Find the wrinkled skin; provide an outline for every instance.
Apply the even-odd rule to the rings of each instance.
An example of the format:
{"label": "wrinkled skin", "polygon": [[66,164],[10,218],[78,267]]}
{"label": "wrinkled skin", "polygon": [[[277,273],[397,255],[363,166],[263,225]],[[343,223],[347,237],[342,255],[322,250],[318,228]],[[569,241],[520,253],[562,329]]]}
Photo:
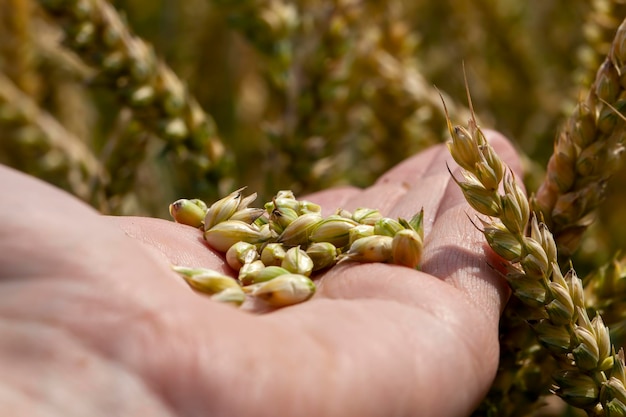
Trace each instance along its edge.
{"label": "wrinkled skin", "polygon": [[[503,279],[492,269],[500,263],[485,245],[481,234],[468,219],[476,216],[450,178],[445,163],[456,169],[444,146],[435,146],[405,161],[367,189],[341,188],[303,197],[322,205],[327,215],[339,207],[351,210],[361,206],[378,208],[387,216],[408,218],[425,206],[425,245],[422,272],[394,265],[341,263],[320,278],[318,293],[308,302],[266,314],[255,314],[218,303],[191,291],[169,267],[170,263],[227,270],[222,257],[204,244],[199,230],[159,219],[104,217],[65,193],[11,170],[0,166],[0,370],[0,401],[4,415],[53,416],[359,416],[462,416],[471,413],[488,389],[496,371],[498,356],[497,323],[508,293]],[[487,132],[498,153],[518,171],[519,164],[512,146],[495,132]]]}

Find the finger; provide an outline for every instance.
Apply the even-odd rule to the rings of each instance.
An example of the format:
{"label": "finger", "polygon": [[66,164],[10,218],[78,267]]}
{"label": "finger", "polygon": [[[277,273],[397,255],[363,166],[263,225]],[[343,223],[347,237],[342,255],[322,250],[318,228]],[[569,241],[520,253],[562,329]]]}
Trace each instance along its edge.
{"label": "finger", "polygon": [[[477,214],[467,203],[458,185],[450,178],[437,208],[432,228],[426,238],[423,257],[422,270],[440,278],[464,292],[485,314],[495,327],[502,309],[509,294],[507,285],[500,275],[493,270],[493,265],[498,265],[500,261],[487,245],[484,236],[471,222],[471,218],[476,218]],[[492,131],[486,131],[485,134],[498,155],[509,165],[521,173],[521,165],[513,147],[504,137]],[[459,168],[451,164],[454,168],[455,175],[459,175]]]}
{"label": "finger", "polygon": [[445,153],[445,147],[441,145],[434,146],[407,159],[396,166],[379,178],[377,182],[360,193],[354,195],[346,201],[344,209],[353,210],[360,207],[376,208],[386,215],[391,215],[394,211],[397,204],[410,190],[419,188],[421,184],[420,180],[429,170],[432,164],[438,165],[437,163]]}
{"label": "finger", "polygon": [[[404,195],[395,202],[389,213],[391,217],[411,218],[420,208],[424,208],[424,223],[425,233],[428,234],[439,212],[458,204],[466,204],[463,194],[452,180],[449,169],[450,168],[455,176],[460,177],[459,168],[448,151],[447,147],[441,145],[431,149],[427,155],[433,159],[428,163],[424,164],[420,156],[411,158],[394,168],[383,177],[379,182],[390,183],[390,182],[411,184]],[[521,164],[514,148],[506,138],[497,132],[490,130],[484,130],[485,135],[495,148],[497,154],[521,177]]]}

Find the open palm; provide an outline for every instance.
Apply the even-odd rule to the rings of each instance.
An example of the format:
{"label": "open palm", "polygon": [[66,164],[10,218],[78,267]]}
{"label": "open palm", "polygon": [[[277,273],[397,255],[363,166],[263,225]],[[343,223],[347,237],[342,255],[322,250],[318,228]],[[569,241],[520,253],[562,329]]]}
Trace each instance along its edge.
{"label": "open palm", "polygon": [[[422,272],[394,265],[340,263],[319,280],[317,294],[308,302],[265,314],[254,314],[223,305],[191,291],[169,268],[170,263],[229,271],[221,257],[204,244],[201,233],[193,228],[158,219],[103,217],[71,197],[36,180],[0,166],[0,352],[0,403],[3,415],[60,416],[461,416],[469,414],[486,392],[495,373],[498,357],[497,322],[507,294],[504,282],[490,267],[499,263],[483,243],[484,239],[467,218],[474,215],[450,177],[445,164],[453,165],[444,146],[436,146],[403,162],[366,190],[346,188],[321,192],[305,198],[321,204],[327,214],[339,208],[373,207],[390,217],[410,217],[424,206],[425,243]],[[508,143],[494,132],[488,132],[498,153],[516,168],[516,154]]]}

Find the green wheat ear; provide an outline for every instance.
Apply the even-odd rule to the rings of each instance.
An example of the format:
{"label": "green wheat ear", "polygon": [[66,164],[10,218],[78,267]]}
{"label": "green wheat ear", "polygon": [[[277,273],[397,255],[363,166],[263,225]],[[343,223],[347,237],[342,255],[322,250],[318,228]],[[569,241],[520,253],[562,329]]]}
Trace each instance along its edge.
{"label": "green wheat ear", "polygon": [[462,168],[463,179],[455,179],[469,204],[485,217],[480,218],[481,230],[491,248],[502,257],[507,269],[506,278],[515,296],[526,306],[526,318],[540,344],[555,357],[558,367],[553,376],[553,391],[571,405],[585,410],[591,415],[626,415],[626,390],[624,386],[623,357],[612,352],[608,329],[598,314],[592,321],[587,314],[582,283],[572,268],[563,276],[558,264],[558,250],[554,237],[546,224],[538,221],[536,216],[531,214],[527,198],[511,171],[494,151],[472,115],[466,127],[448,125],[452,140],[449,145],[451,155]]}

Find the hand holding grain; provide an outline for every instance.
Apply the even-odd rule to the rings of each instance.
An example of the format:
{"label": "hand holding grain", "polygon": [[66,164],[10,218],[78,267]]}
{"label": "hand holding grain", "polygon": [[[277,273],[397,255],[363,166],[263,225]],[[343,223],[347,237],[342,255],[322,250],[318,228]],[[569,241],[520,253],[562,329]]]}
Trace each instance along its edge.
{"label": "hand holding grain", "polygon": [[[5,168],[0,168],[3,203],[0,209],[0,364],[0,403],[8,415],[108,416],[112,415],[189,416],[460,416],[469,414],[488,390],[498,362],[498,318],[508,293],[505,284],[488,265],[497,263],[484,243],[484,238],[467,219],[474,215],[445,167],[454,166],[444,146],[436,146],[403,162],[366,190],[343,188],[305,196],[330,212],[341,206],[349,211],[361,206],[379,208],[385,215],[409,217],[424,206],[425,241],[422,271],[386,264],[340,264],[321,277],[317,294],[308,302],[260,316],[220,304],[195,293],[168,267],[170,263],[204,266],[227,272],[223,259],[207,247],[197,229],[157,219],[103,217],[71,197],[36,180]],[[520,166],[511,145],[497,134],[487,131],[497,152],[513,167]]]}

